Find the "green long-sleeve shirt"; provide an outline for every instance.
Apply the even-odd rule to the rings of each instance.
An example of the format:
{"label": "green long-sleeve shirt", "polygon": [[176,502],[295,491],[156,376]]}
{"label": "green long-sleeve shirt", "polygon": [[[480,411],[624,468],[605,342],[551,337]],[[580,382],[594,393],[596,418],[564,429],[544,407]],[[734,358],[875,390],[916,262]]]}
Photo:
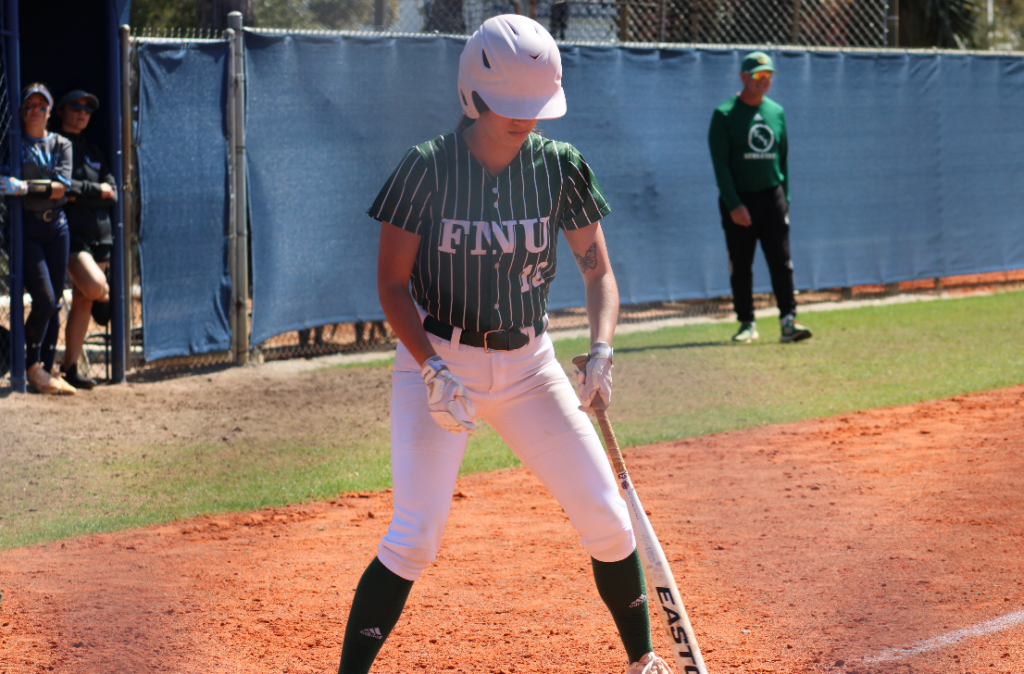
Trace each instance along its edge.
{"label": "green long-sleeve shirt", "polygon": [[742,205],[738,192],[759,191],[782,185],[789,201],[789,188],[787,164],[788,145],[784,110],[780,105],[765,96],[759,106],[753,107],[734,96],[717,106],[712,117],[708,138],[715,174],[721,197],[730,211]]}

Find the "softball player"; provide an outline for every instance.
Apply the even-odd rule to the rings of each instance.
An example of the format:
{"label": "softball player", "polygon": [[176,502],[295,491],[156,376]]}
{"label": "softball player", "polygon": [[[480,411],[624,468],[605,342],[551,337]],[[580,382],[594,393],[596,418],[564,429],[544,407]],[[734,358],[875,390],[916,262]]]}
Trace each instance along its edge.
{"label": "softball player", "polygon": [[[477,417],[486,420],[559,501],[591,556],[596,585],[617,626],[628,657],[628,674],[669,674],[668,665],[652,651],[645,584],[629,518],[597,436],[586,414],[596,394],[611,402],[612,339],[617,318],[618,295],[599,221],[610,209],[588,165],[573,147],[532,133],[537,120],[561,117],[566,111],[559,52],[553,38],[536,22],[521,15],[490,18],[468,41],[460,60],[457,90],[465,115],[456,130],[409,149],[367,213],[381,222],[378,281],[381,304],[400,342],[394,363],[391,421],[394,510],[389,529],[356,589],[342,648],[339,674],[366,674],[399,618],[414,581],[436,558],[467,440]],[[592,344],[590,365],[580,375],[582,404],[554,355],[545,312],[549,284],[555,276],[557,235],[562,230],[584,277]]]}

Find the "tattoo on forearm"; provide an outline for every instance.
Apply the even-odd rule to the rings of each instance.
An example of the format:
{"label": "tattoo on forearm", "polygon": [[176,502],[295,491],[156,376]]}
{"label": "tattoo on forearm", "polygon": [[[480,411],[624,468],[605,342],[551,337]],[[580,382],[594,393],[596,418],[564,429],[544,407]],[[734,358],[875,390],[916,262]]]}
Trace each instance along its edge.
{"label": "tattoo on forearm", "polygon": [[573,253],[582,274],[584,274],[591,269],[596,269],[597,265],[597,252],[596,241],[587,250],[584,256]]}

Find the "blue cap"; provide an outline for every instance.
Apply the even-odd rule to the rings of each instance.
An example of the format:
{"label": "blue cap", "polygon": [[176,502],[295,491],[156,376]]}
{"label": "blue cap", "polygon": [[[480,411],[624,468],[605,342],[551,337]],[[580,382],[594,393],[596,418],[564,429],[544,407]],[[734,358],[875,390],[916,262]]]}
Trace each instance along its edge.
{"label": "blue cap", "polygon": [[22,105],[32,95],[37,93],[43,96],[47,101],[50,108],[53,109],[53,100],[49,92],[44,88],[37,86],[33,86],[25,89],[22,95]]}

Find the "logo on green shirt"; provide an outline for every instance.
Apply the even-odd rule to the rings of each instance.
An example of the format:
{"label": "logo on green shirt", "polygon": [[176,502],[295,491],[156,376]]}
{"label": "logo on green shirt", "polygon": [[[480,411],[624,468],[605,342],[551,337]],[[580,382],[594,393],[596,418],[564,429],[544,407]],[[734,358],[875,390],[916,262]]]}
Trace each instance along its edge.
{"label": "logo on green shirt", "polygon": [[748,135],[748,146],[756,153],[764,153],[768,152],[773,148],[775,140],[774,133],[770,127],[762,123],[751,125]]}

